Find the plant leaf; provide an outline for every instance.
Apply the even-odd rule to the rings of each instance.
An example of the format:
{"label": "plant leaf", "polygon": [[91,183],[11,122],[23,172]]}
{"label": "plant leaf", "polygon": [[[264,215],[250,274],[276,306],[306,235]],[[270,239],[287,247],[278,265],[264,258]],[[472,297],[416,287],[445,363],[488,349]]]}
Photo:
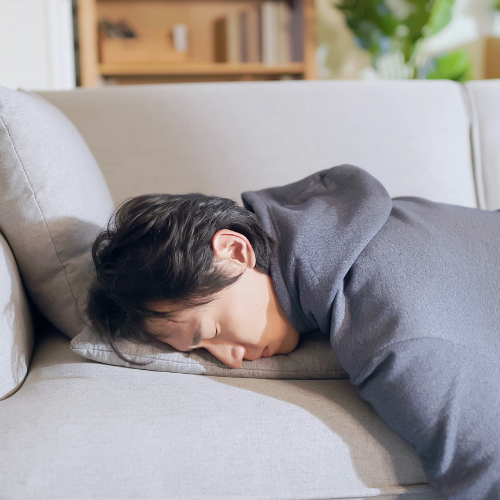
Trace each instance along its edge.
{"label": "plant leaf", "polygon": [[392,37],[397,27],[400,22],[386,6],[384,0],[341,0],[337,3],[332,3],[333,7],[338,9],[344,13],[347,25],[359,40],[360,45],[374,54],[381,52],[380,42],[387,37]]}
{"label": "plant leaf", "polygon": [[463,82],[472,79],[471,63],[469,53],[464,50],[454,51],[434,59],[435,69],[426,75],[426,79],[446,79]]}
{"label": "plant leaf", "polygon": [[428,36],[432,36],[438,32],[447,25],[452,18],[452,8],[454,4],[454,0],[435,0],[430,15],[428,25],[428,30],[425,34]]}

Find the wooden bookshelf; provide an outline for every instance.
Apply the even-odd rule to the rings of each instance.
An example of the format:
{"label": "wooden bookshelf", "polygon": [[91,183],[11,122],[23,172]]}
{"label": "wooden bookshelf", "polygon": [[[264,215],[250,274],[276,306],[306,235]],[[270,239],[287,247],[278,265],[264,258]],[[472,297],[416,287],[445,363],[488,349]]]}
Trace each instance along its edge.
{"label": "wooden bookshelf", "polygon": [[[293,62],[267,64],[262,61],[262,47],[259,62],[247,62],[215,62],[214,33],[214,22],[222,17],[244,11],[261,13],[262,0],[77,0],[81,85],[85,87],[94,87],[102,84],[103,79],[119,84],[158,83],[202,81],[233,81],[295,79],[316,79],[315,57],[317,42],[317,32],[314,0],[288,0],[294,11],[294,24],[300,36],[294,40],[295,52]],[[162,39],[165,44],[170,26],[173,22],[187,24],[189,40],[188,50],[182,53],[170,51],[159,54],[154,41]],[[114,22],[125,20],[140,31],[139,41],[104,37],[99,32],[99,22],[104,19]],[[254,23],[262,22],[256,17]]]}
{"label": "wooden bookshelf", "polygon": [[484,79],[500,79],[500,38],[493,37],[489,37],[486,39],[485,54],[485,72]]}

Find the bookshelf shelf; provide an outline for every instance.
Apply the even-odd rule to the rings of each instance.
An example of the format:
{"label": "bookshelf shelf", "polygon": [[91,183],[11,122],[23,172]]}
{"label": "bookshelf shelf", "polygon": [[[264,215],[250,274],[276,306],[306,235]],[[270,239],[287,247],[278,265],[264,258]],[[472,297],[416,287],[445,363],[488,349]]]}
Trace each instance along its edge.
{"label": "bookshelf shelf", "polygon": [[254,74],[267,75],[295,74],[300,76],[304,71],[304,63],[292,63],[284,65],[268,66],[261,63],[242,63],[238,64],[226,63],[160,63],[151,62],[143,63],[137,63],[112,63],[100,64],[98,68],[101,75],[106,76],[133,75],[204,75],[208,74],[219,75],[229,74],[236,75]]}
{"label": "bookshelf shelf", "polygon": [[[301,79],[316,79],[315,55],[317,42],[315,0],[77,0],[81,86],[92,87],[101,85],[109,79],[118,84],[192,81],[273,80],[286,78]],[[123,21],[138,35],[131,38],[109,38],[108,32],[103,35],[102,24],[115,25]],[[184,25],[187,48],[179,52],[174,40],[174,26]],[[278,26],[275,41],[270,43],[270,26]],[[284,4],[288,4],[289,12],[283,14]],[[238,40],[238,50],[231,44]],[[269,48],[274,45],[275,58]],[[269,24],[273,15],[276,24]],[[289,30],[288,35],[283,35],[283,30]],[[268,14],[275,7],[274,14]]]}

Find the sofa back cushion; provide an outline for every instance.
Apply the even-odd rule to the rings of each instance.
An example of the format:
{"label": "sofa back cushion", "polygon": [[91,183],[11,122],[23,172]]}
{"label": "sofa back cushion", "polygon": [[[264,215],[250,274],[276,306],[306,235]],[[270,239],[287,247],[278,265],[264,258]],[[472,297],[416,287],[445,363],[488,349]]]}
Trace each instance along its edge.
{"label": "sofa back cushion", "polygon": [[27,300],[15,260],[7,242],[0,233],[0,400],[5,399],[19,388],[26,376],[33,348],[33,326]]}
{"label": "sofa back cushion", "polygon": [[470,100],[470,106],[472,118],[472,125],[471,136],[473,141],[475,161],[480,167],[479,190],[484,190],[485,208],[492,210],[500,210],[500,82],[500,78],[490,80],[479,80],[467,82],[463,85],[468,93]]}
{"label": "sofa back cushion", "polygon": [[92,274],[90,250],[96,235],[106,224],[113,208],[112,198],[98,165],[85,142],[70,120],[59,110],[41,97],[0,87],[0,229],[11,247],[27,290],[40,310],[52,324],[72,339],[84,329],[85,323],[82,313],[86,305],[88,284]]}
{"label": "sofa back cushion", "polygon": [[292,183],[318,171],[345,163],[362,167],[382,182],[392,196],[421,196],[435,201],[477,207],[470,143],[470,119],[460,83],[446,80],[372,81],[333,81],[235,82],[199,83],[112,87],[71,92],[44,92],[40,93],[65,112],[75,124],[97,158],[116,201],[135,195],[151,192],[183,193],[196,192],[227,197],[240,201],[241,192]]}

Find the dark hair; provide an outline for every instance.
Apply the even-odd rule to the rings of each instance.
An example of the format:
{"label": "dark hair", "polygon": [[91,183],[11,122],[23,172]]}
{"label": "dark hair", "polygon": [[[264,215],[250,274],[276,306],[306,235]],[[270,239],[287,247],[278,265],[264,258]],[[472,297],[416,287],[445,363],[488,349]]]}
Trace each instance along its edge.
{"label": "dark hair", "polygon": [[147,304],[162,300],[171,300],[186,308],[209,303],[218,292],[237,281],[240,276],[226,276],[213,262],[212,238],[216,232],[222,229],[229,229],[248,237],[256,256],[256,270],[269,275],[270,258],[275,242],[267,233],[256,215],[229,199],[195,193],[183,195],[149,194],[129,199],[119,206],[110,218],[107,229],[100,232],[92,246],[92,254],[96,275],[89,289],[87,314],[93,327],[121,359],[133,364],[144,365],[127,359],[118,350],[115,342],[118,337],[125,339],[155,344],[159,342],[145,327],[145,319],[157,317],[168,317],[168,314],[150,310]]}

